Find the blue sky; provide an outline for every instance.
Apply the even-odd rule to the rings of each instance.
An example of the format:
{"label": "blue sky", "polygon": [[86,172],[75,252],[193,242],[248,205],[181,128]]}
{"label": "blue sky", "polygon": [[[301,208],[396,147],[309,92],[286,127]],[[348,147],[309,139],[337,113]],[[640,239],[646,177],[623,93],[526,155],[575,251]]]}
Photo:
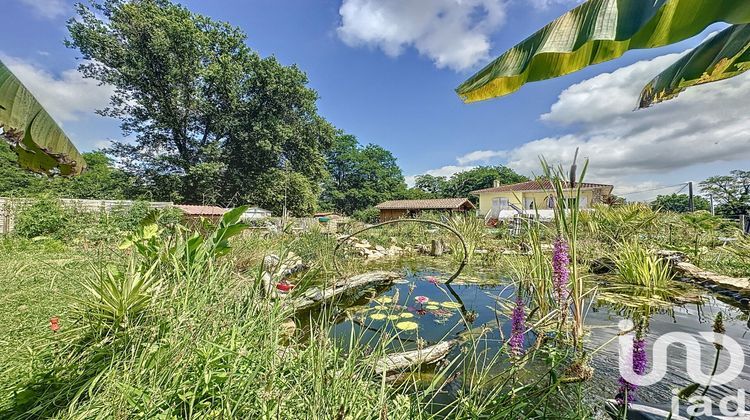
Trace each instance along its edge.
{"label": "blue sky", "polygon": [[[674,190],[668,188],[638,195],[633,193],[750,167],[750,123],[744,122],[750,89],[750,78],[744,76],[689,91],[673,102],[632,113],[640,86],[719,26],[711,27],[695,39],[660,49],[630,52],[623,57],[559,79],[529,84],[511,96],[469,105],[463,104],[452,90],[489,60],[576,4],[576,0],[194,0],[182,2],[192,10],[237,25],[248,34],[248,45],[263,55],[276,55],[284,64],[296,64],[308,74],[311,86],[318,91],[320,113],[339,128],[357,136],[362,143],[376,143],[394,152],[406,176],[428,173],[443,175],[482,164],[506,164],[527,175],[538,172],[537,158],[541,153],[551,160],[569,161],[576,146],[591,160],[590,182],[613,182],[620,194],[630,194],[628,198],[645,198]],[[96,116],[92,110],[106,105],[109,90],[75,73],[77,52],[64,48],[65,22],[73,13],[72,0],[4,0],[4,29],[0,35],[0,56],[48,108],[81,150],[92,150],[120,137],[117,121]]]}

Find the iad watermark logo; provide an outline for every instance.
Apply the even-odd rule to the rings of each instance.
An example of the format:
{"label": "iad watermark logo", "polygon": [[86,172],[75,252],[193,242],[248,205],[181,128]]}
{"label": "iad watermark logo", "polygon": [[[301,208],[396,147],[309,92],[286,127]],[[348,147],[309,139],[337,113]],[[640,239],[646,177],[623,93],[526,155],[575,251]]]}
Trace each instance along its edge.
{"label": "iad watermark logo", "polygon": [[[633,367],[633,341],[635,336],[633,323],[629,320],[624,320],[619,323],[619,327],[622,332],[629,332],[620,336],[618,340],[619,348],[619,371],[622,378],[632,384],[639,386],[653,385],[663,380],[666,375],[669,359],[668,350],[672,345],[685,348],[685,371],[691,380],[700,387],[720,386],[730,383],[741,375],[745,362],[745,356],[742,346],[729,336],[713,332],[697,332],[703,343],[694,335],[683,332],[672,332],[661,335],[653,342],[651,360],[651,371],[643,374],[635,373]],[[745,390],[739,389],[736,395],[726,396],[717,403],[721,416],[728,418],[748,418],[749,413],[745,411]],[[711,343],[713,348],[721,348],[722,355],[729,355],[729,364],[721,371],[704,373],[702,353]],[[687,415],[692,416],[713,416],[713,403],[707,396],[699,395],[688,398]],[[671,403],[673,413],[678,413],[679,401],[678,392],[674,391]]]}

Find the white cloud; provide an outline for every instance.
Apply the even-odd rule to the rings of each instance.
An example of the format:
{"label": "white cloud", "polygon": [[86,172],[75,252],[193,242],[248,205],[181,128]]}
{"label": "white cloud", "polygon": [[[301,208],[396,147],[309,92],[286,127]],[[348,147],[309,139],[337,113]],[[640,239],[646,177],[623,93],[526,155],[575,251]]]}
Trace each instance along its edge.
{"label": "white cloud", "polygon": [[545,10],[553,6],[560,5],[567,6],[571,6],[580,4],[584,0],[528,0],[534,7],[538,9]]}
{"label": "white cloud", "polygon": [[68,6],[64,0],[20,0],[21,3],[31,8],[31,11],[38,17],[51,20],[68,15]]}
{"label": "white cloud", "polygon": [[505,0],[344,0],[339,11],[341,18],[341,23],[338,29],[339,36],[348,46],[370,46],[380,48],[388,55],[394,57],[400,55],[405,48],[413,47],[422,54],[432,59],[438,68],[448,67],[457,70],[464,70],[488,58],[491,45],[489,35],[501,25],[505,18]]}
{"label": "white cloud", "polygon": [[472,156],[488,156],[495,154],[515,170],[528,175],[540,172],[539,156],[544,156],[552,162],[571,163],[576,147],[580,148],[579,158],[591,158],[588,176],[589,181],[613,183],[619,187],[616,191],[622,193],[662,186],[676,178],[702,172],[707,166],[726,163],[728,172],[731,161],[739,165],[750,160],[750,122],[747,118],[747,99],[750,95],[750,73],[723,81],[691,88],[673,100],[662,103],[645,110],[633,111],[641,89],[648,81],[678,58],[680,54],[671,54],[646,61],[642,61],[609,73],[605,73],[571,86],[562,92],[557,101],[540,119],[568,127],[568,134],[534,140],[510,150],[472,152],[458,158],[458,162],[467,163]]}
{"label": "white cloud", "polygon": [[478,151],[474,151],[461,156],[456,159],[460,165],[464,165],[468,163],[479,162],[487,162],[491,160],[507,156],[507,152],[502,151],[484,150],[480,150]]}
{"label": "white cloud", "polygon": [[99,86],[97,82],[91,79],[86,79],[75,69],[69,69],[64,71],[58,76],[43,69],[30,62],[14,57],[5,55],[0,51],[0,58],[31,92],[56,121],[63,123],[67,121],[76,121],[87,115],[93,115],[95,110],[106,107],[113,92],[112,87]]}

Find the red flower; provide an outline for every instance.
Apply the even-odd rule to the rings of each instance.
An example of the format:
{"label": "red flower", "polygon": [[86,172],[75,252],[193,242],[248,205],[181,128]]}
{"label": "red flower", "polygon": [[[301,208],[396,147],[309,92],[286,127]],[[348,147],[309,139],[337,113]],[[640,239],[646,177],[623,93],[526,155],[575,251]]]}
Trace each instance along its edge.
{"label": "red flower", "polygon": [[57,332],[59,329],[60,328],[59,323],[59,318],[57,317],[54,317],[50,318],[50,328],[53,332]]}
{"label": "red flower", "polygon": [[279,283],[276,286],[277,289],[284,292],[288,292],[294,288],[294,285],[289,283],[283,282]]}

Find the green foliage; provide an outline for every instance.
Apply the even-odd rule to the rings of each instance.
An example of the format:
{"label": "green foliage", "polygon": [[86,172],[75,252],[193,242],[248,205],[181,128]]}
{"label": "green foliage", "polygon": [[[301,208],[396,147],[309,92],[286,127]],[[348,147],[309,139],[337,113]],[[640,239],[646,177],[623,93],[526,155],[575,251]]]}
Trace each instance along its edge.
{"label": "green foliage", "polygon": [[66,233],[69,229],[68,222],[71,218],[71,212],[63,207],[58,200],[50,197],[43,197],[23,206],[22,210],[18,211],[15,217],[15,225],[14,229],[15,233],[23,237],[32,238],[45,236],[57,239],[62,239],[67,237]]}
{"label": "green foliage", "polygon": [[49,177],[36,174],[23,169],[19,164],[16,156],[5,143],[0,143],[0,196],[13,197],[33,197],[41,195],[53,195],[63,198],[94,199],[126,199],[140,196],[144,193],[136,185],[135,179],[119,169],[113,167],[110,159],[103,152],[94,152],[82,153],[87,163],[87,169],[76,177]]}
{"label": "green foliage", "polygon": [[351,215],[360,210],[364,210],[386,200],[402,198],[406,195],[406,187],[401,169],[397,165],[395,157],[388,151],[379,146],[372,144],[361,147],[354,136],[339,133],[336,137],[332,148],[327,154],[327,167],[329,175],[323,186],[323,193],[321,197],[321,208],[332,210]]}
{"label": "green foliage", "polygon": [[619,279],[626,283],[653,289],[663,289],[667,287],[669,282],[673,277],[668,263],[652,254],[638,242],[630,241],[620,245],[613,259],[619,275]]}
{"label": "green foliage", "polygon": [[[735,24],[750,24],[750,11],[745,0],[589,0],[561,16],[507,51],[459,86],[456,90],[460,97],[467,102],[483,100],[512,93],[528,82],[550,79],[574,72],[595,64],[620,57],[629,50],[645,48],[654,48],[679,42],[697,35],[713,23],[724,22]],[[678,77],[675,83],[682,83],[691,76],[716,73],[712,60],[723,45],[710,44],[706,51],[692,57],[697,64],[683,77]],[[739,74],[744,68],[740,66],[731,75]],[[744,55],[740,53],[739,63],[745,62]],[[660,96],[660,92],[653,92],[653,96]],[[667,79],[674,75],[668,72]],[[641,105],[648,106],[648,100]],[[702,59],[705,54],[710,59]]]}
{"label": "green foliage", "polygon": [[468,253],[465,257],[462,244],[456,237],[448,241],[452,256],[458,261],[462,261],[466,256],[467,263],[471,263],[474,257],[475,251],[479,246],[487,235],[486,228],[483,219],[478,218],[470,215],[456,214],[449,219],[447,224],[458,232],[463,238],[466,244]]}
{"label": "green foliage", "polygon": [[86,163],[74,145],[61,128],[14,74],[0,60],[0,141],[10,143],[18,157],[18,161],[22,167],[35,172],[47,174],[76,175],[86,168]]}
{"label": "green foliage", "polygon": [[657,214],[649,207],[643,204],[637,203],[632,203],[618,206],[613,206],[599,205],[594,207],[594,211],[590,212],[583,212],[581,220],[591,233],[602,236],[612,243],[617,243],[637,237],[640,233],[647,231],[655,226],[657,222]]}
{"label": "green foliage", "polygon": [[379,222],[380,211],[374,207],[370,207],[365,209],[354,212],[352,216],[355,219],[360,221],[364,223],[373,224]]}
{"label": "green foliage", "polygon": [[139,323],[151,304],[159,285],[159,279],[154,272],[156,264],[145,270],[139,270],[135,264],[131,263],[125,272],[110,271],[98,272],[92,280],[82,282],[82,288],[87,292],[78,301],[76,312],[89,323],[99,337],[115,335]]}
{"label": "green foliage", "polygon": [[[690,211],[689,200],[689,196],[685,194],[677,194],[676,193],[669,195],[660,195],[649,205],[656,211],[665,211],[681,213],[686,213]],[[694,196],[694,210],[710,210],[710,202],[706,199],[700,196]]]}
{"label": "green foliage", "polygon": [[730,216],[742,214],[748,214],[750,211],[750,171],[734,170],[728,175],[710,177],[699,184],[704,194],[711,194],[719,205],[717,207],[717,214]]}
{"label": "green foliage", "polygon": [[[286,165],[294,175],[293,183],[298,186],[303,178],[308,185],[317,185],[325,172],[324,152],[331,145],[333,128],[316,113],[317,93],[307,87],[307,76],[295,66],[282,66],[275,57],[262,58],[246,45],[246,36],[240,29],[192,12],[167,0],[139,0],[131,2],[96,0],[89,6],[78,4],[78,16],[69,22],[70,39],[66,45],[77,50],[87,62],[79,67],[85,76],[115,88],[110,107],[100,113],[120,120],[123,134],[135,136],[134,143],[117,142],[109,151],[121,159],[126,170],[138,178],[157,200],[228,204],[239,199],[248,200],[269,195],[278,196],[279,188],[272,177]],[[296,198],[306,201],[297,207],[301,214],[314,206],[316,190],[310,189]]]}
{"label": "green foliage", "polygon": [[511,169],[501,165],[499,166],[482,166],[461,172],[455,174],[449,178],[429,175],[421,175],[416,178],[415,183],[415,187],[438,197],[468,197],[471,191],[492,187],[495,181],[499,181],[501,185],[511,184],[521,182],[528,181],[527,177],[518,174]]}

